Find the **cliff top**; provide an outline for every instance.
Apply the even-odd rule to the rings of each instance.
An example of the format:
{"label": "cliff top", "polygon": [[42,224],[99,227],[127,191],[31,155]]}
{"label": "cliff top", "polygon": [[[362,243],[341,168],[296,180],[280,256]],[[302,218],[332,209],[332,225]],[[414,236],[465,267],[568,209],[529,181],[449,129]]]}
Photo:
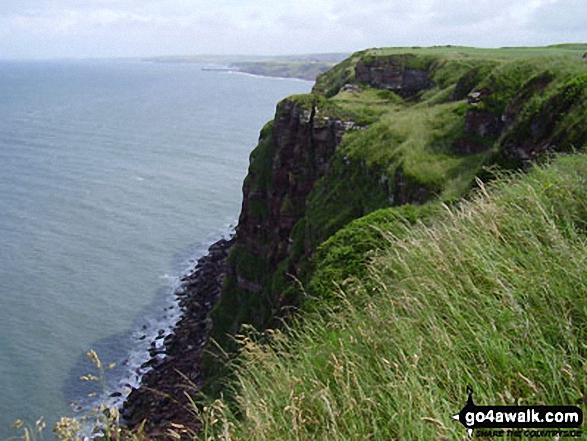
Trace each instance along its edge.
{"label": "cliff top", "polygon": [[317,78],[313,91],[330,97],[336,94],[342,85],[354,79],[356,65],[362,60],[370,60],[400,57],[415,60],[436,60],[441,59],[462,64],[486,62],[492,61],[497,63],[530,58],[545,57],[557,57],[569,59],[581,59],[587,50],[587,43],[575,43],[573,44],[562,44],[540,47],[480,48],[461,46],[405,47],[372,48],[355,53]]}
{"label": "cliff top", "polygon": [[[266,124],[250,157],[249,173],[243,184],[243,203],[234,243],[227,259],[221,297],[211,313],[213,341],[202,354],[208,392],[236,396],[236,401],[215,401],[207,409],[222,415],[222,426],[209,429],[236,433],[235,438],[263,439],[312,438],[336,432],[335,438],[443,439],[457,432],[441,419],[467,382],[479,389],[493,378],[494,399],[507,390],[500,403],[525,390],[521,381],[532,385],[524,397],[543,400],[572,398],[575,388],[544,385],[546,380],[562,372],[550,365],[551,360],[563,359],[570,377],[585,378],[576,343],[583,338],[585,316],[571,305],[584,299],[564,274],[579,275],[581,270],[570,258],[575,250],[584,261],[584,156],[566,160],[559,168],[533,172],[533,177],[497,185],[496,196],[486,196],[485,184],[513,170],[527,170],[556,152],[573,152],[587,145],[587,62],[582,57],[587,45],[578,44],[531,48],[484,49],[455,47],[369,49],[354,54],[317,78],[313,93],[288,97],[278,104],[274,120]],[[552,321],[553,311],[541,307],[550,300],[553,291],[573,314],[573,325],[540,331]],[[420,404],[407,410],[417,421],[398,415],[399,403],[412,402],[412,392]],[[536,341],[565,346],[538,355]],[[512,360],[524,359],[513,369],[505,368],[510,353]],[[532,379],[520,370],[527,363],[535,369]],[[283,327],[285,321],[293,326],[284,333],[268,329]],[[475,317],[473,336],[466,316]],[[440,401],[445,406],[438,411],[433,403]],[[504,310],[503,321],[493,315]],[[229,370],[237,378],[226,380]],[[474,197],[476,206],[464,201]],[[476,353],[466,352],[471,343]],[[468,357],[473,367],[461,362]],[[528,319],[535,319],[529,332]]]}

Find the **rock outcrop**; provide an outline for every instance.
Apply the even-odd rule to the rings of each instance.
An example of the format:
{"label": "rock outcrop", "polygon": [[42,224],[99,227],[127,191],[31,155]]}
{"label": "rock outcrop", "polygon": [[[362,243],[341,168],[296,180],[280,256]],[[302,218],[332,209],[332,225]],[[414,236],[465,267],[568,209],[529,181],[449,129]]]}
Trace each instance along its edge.
{"label": "rock outcrop", "polygon": [[[267,139],[260,139],[260,146],[266,142],[271,172],[266,181],[261,184],[258,170],[252,158],[249,176],[243,187],[243,203],[236,234],[236,244],[245,247],[255,254],[268,261],[270,271],[275,270],[276,266],[289,252],[289,238],[293,227],[303,214],[305,209],[305,201],[316,181],[327,171],[330,160],[341,140],[344,133],[353,123],[321,116],[317,107],[304,108],[292,100],[284,100],[278,106],[274,122]],[[247,275],[237,273],[244,281]],[[262,207],[263,214],[259,214],[259,207]]]}
{"label": "rock outcrop", "polygon": [[[234,241],[221,239],[209,247],[208,254],[199,259],[193,272],[183,277],[181,286],[176,293],[182,312],[182,317],[171,334],[165,338],[165,349],[153,357],[144,367],[153,367],[143,376],[141,386],[131,391],[124,404],[122,413],[128,426],[132,428],[139,427],[145,420],[145,431],[158,439],[165,439],[168,435],[167,430],[171,428],[177,432],[181,432],[177,425],[184,425],[187,430],[197,430],[195,417],[186,393],[194,393],[202,384],[203,379],[199,368],[202,351],[207,339],[211,324],[208,314],[217,301],[221,293],[222,282],[226,268],[226,259]],[[171,427],[172,422],[177,426]]]}
{"label": "rock outcrop", "polygon": [[262,329],[268,326],[279,311],[292,300],[285,299],[279,289],[271,286],[271,279],[281,265],[286,265],[285,271],[295,273],[296,259],[291,259],[292,235],[295,226],[305,213],[307,197],[316,183],[329,169],[330,162],[344,134],[355,123],[323,115],[315,97],[310,95],[298,100],[294,98],[284,100],[277,107],[275,120],[262,131],[258,146],[251,155],[249,171],[243,186],[243,203],[236,233],[234,250],[229,261],[226,293],[213,317],[214,321],[223,323],[222,333],[214,334],[214,338],[222,340],[226,332],[238,333],[241,324],[245,322]]}
{"label": "rock outcrop", "polygon": [[423,63],[419,65],[413,62],[416,58],[410,55],[395,55],[384,57],[363,57],[357,64],[355,68],[355,81],[361,83],[366,83],[371,87],[391,90],[395,93],[405,98],[415,95],[420,91],[432,88],[434,84],[429,78],[429,63]]}

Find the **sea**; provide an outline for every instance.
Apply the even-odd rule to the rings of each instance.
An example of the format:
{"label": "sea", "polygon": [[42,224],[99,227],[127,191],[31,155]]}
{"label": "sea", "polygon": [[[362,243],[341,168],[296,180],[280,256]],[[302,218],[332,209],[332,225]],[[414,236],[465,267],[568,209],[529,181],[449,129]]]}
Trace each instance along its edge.
{"label": "sea", "polygon": [[[277,102],[290,95],[309,92],[313,83],[301,80],[268,78],[223,71],[203,70],[201,65],[188,63],[155,63],[132,59],[103,60],[0,61],[0,441],[19,434],[11,425],[18,419],[33,426],[41,418],[48,427],[46,437],[51,438],[50,429],[61,416],[82,417],[100,402],[118,406],[131,387],[138,385],[152,340],[171,331],[179,313],[174,293],[180,279],[215,240],[230,234],[238,219],[242,198],[242,183],[247,172],[249,154],[256,145],[261,127],[273,118]],[[95,350],[104,368],[102,374],[85,354]],[[100,381],[81,381],[86,375],[96,375]]]}

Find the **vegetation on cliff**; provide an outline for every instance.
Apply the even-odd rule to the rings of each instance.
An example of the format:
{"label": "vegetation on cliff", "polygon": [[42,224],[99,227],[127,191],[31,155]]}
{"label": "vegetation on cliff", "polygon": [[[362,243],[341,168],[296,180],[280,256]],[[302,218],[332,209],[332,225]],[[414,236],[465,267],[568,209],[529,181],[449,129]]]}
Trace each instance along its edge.
{"label": "vegetation on cliff", "polygon": [[[342,250],[338,243],[348,233],[335,234],[352,221],[380,209],[410,205],[424,206],[413,213],[429,213],[428,203],[451,203],[468,193],[478,179],[492,179],[491,166],[507,169],[525,168],[550,151],[574,151],[587,143],[587,132],[583,124],[587,116],[587,63],[580,57],[586,47],[572,46],[537,48],[517,48],[494,50],[454,47],[407,49],[373,49],[357,53],[318,78],[312,94],[290,97],[278,105],[275,119],[263,129],[258,147],[252,152],[249,174],[245,182],[243,206],[236,236],[236,245],[230,257],[231,266],[220,303],[213,312],[213,337],[224,349],[235,349],[233,337],[243,323],[262,329],[275,326],[291,307],[305,304],[305,299],[327,295],[325,275],[331,271],[330,263],[338,259],[324,250]],[[333,283],[341,284],[347,277],[340,272],[345,265],[335,264]],[[375,244],[368,240],[354,258],[345,254],[351,261],[363,261],[362,253]],[[377,224],[384,216],[372,218]],[[421,216],[413,214],[412,223]]]}
{"label": "vegetation on cliff", "polygon": [[[356,264],[351,284],[329,292],[337,300],[305,316],[282,331],[266,331],[265,344],[257,344],[255,334],[241,337],[240,357],[235,363],[236,378],[232,386],[233,401],[217,400],[206,408],[204,438],[269,440],[282,439],[462,439],[465,430],[450,416],[459,411],[466,399],[466,385],[472,385],[479,403],[507,405],[518,404],[581,405],[585,403],[587,334],[587,235],[587,155],[566,156],[549,167],[534,168],[529,175],[508,177],[476,190],[470,200],[442,209],[433,222],[413,224],[413,213],[403,207],[386,209],[365,218],[365,224],[354,222],[332,238],[339,242],[358,232],[373,228],[368,240],[379,239],[366,267]],[[324,247],[335,254],[334,245],[327,242]],[[374,225],[391,225],[380,229]]]}
{"label": "vegetation on cliff", "polygon": [[[457,47],[371,49],[354,54],[317,78],[312,94],[292,96],[278,104],[274,119],[263,128],[243,186],[243,204],[233,244],[227,260],[221,296],[211,313],[210,340],[197,367],[199,382],[205,377],[203,405],[198,408],[206,440],[211,436],[233,439],[445,439],[457,437],[460,429],[447,418],[462,407],[467,383],[475,387],[477,400],[493,404],[581,404],[587,380],[584,366],[586,317],[585,278],[585,181],[587,158],[581,155],[569,156],[551,167],[531,169],[557,152],[573,153],[587,145],[587,63],[582,57],[587,45],[560,45],[541,48],[482,49]],[[530,170],[529,177],[509,177],[508,172]]]}

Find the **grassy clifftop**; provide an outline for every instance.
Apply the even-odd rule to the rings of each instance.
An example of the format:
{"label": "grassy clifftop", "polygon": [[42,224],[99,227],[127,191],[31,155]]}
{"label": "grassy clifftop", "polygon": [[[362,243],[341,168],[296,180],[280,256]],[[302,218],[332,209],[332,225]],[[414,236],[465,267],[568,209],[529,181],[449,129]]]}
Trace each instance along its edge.
{"label": "grassy clifftop", "polygon": [[[278,105],[275,119],[264,127],[245,182],[243,210],[222,299],[214,311],[212,337],[221,347],[240,350],[234,366],[236,377],[223,391],[237,400],[219,401],[207,409],[221,416],[208,430],[225,430],[238,438],[265,439],[445,439],[459,431],[445,417],[460,405],[466,384],[472,384],[488,402],[511,403],[513,399],[560,404],[582,402],[586,376],[580,364],[586,348],[580,341],[585,337],[584,202],[585,157],[577,155],[519,181],[506,178],[488,195],[478,190],[507,170],[526,170],[555,152],[575,152],[587,144],[587,77],[586,44],[539,48],[482,49],[457,47],[370,49],[353,55],[318,78],[312,94],[290,97]],[[286,330],[247,335],[238,343],[229,334],[250,333],[249,323],[260,331],[275,327],[293,305],[304,313]],[[461,200],[476,192],[473,203]]]}
{"label": "grassy clifftop", "polygon": [[[305,304],[305,299],[326,296],[333,285],[345,281],[345,263],[324,264],[336,260],[325,252],[325,248],[341,250],[332,237],[349,223],[377,210],[408,205],[425,206],[417,213],[430,211],[428,204],[451,203],[463,196],[475,185],[475,179],[491,179],[491,167],[510,169],[525,168],[549,152],[558,151],[570,152],[587,144],[584,122],[587,118],[587,61],[581,58],[585,45],[559,47],[488,50],[457,47],[409,49],[373,49],[356,53],[318,78],[312,94],[289,97],[278,106],[275,119],[262,130],[259,146],[252,153],[249,174],[245,182],[243,208],[237,232],[237,245],[230,258],[232,266],[221,301],[212,315],[214,321],[213,338],[224,347],[234,346],[227,335],[237,333],[242,324],[251,324],[258,328],[273,327],[290,307]],[[365,261],[361,255],[350,259],[355,262]],[[328,279],[330,272],[341,277]],[[314,277],[316,270],[320,275],[318,282]]]}
{"label": "grassy clifftop", "polygon": [[353,285],[331,291],[336,301],[320,308],[285,330],[268,332],[269,344],[256,344],[253,337],[242,338],[241,356],[235,364],[236,375],[232,392],[237,399],[230,402],[218,400],[206,410],[206,437],[215,434],[226,439],[462,439],[465,430],[450,417],[465,403],[467,384],[475,390],[477,403],[507,405],[584,405],[587,380],[585,357],[587,350],[587,235],[587,156],[579,155],[563,158],[551,166],[535,169],[528,175],[502,178],[491,186],[478,189],[468,202],[462,202],[435,215],[435,219],[413,225],[412,213],[393,207],[343,229],[337,237],[363,230],[378,243],[365,268],[353,273]]}
{"label": "grassy clifftop", "polygon": [[459,60],[463,63],[476,63],[480,60],[503,62],[530,58],[549,57],[581,58],[587,51],[587,44],[564,44],[541,47],[513,47],[494,49],[488,49],[472,47],[456,46],[412,47],[394,47],[369,49],[356,53],[317,78],[314,91],[330,96],[334,95],[341,84],[352,81],[354,74],[354,67],[359,60],[364,57],[379,57],[404,55],[424,57],[442,58],[446,60]]}

